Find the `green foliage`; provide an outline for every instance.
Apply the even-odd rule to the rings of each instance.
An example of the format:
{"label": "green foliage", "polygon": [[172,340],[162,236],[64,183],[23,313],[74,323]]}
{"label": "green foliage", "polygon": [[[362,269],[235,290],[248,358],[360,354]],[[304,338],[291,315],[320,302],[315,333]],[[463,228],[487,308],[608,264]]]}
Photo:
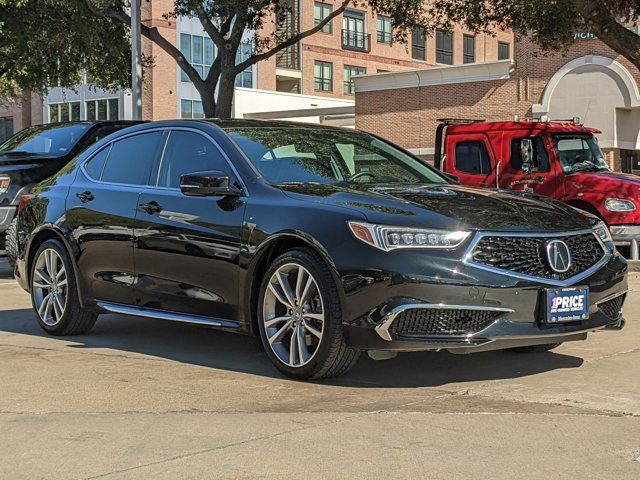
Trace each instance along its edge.
{"label": "green foliage", "polygon": [[83,72],[87,72],[97,86],[114,90],[128,85],[130,76],[130,48],[127,29],[122,23],[92,15],[86,8],[82,0],[0,0],[0,95],[15,96],[22,90],[45,92],[48,87],[55,86],[74,87],[78,85]]}

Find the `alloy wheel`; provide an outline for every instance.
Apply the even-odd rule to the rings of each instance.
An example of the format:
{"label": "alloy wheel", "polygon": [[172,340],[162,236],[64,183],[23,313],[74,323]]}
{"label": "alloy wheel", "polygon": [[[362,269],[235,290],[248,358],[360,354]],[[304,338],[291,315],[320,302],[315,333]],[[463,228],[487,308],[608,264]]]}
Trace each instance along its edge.
{"label": "alloy wheel", "polygon": [[317,352],[323,336],[325,320],[324,309],[318,285],[312,274],[303,266],[293,263],[288,263],[279,267],[270,278],[264,295],[263,308],[263,317],[264,327],[269,346],[281,362],[290,367],[300,367],[309,363]]}
{"label": "alloy wheel", "polygon": [[55,326],[61,321],[66,307],[67,299],[67,292],[68,280],[64,264],[60,255],[53,248],[47,248],[41,252],[37,259],[34,267],[32,283],[33,296],[36,310],[41,320],[48,326]]}

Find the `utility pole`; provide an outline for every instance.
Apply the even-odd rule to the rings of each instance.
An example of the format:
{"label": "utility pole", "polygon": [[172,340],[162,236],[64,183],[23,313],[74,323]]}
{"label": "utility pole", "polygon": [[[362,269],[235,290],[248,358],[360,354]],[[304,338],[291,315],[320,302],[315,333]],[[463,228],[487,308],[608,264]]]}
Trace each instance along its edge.
{"label": "utility pole", "polygon": [[131,0],[131,56],[132,78],[132,116],[134,120],[142,120],[142,106],[141,102],[142,90],[142,73],[141,50],[141,0]]}

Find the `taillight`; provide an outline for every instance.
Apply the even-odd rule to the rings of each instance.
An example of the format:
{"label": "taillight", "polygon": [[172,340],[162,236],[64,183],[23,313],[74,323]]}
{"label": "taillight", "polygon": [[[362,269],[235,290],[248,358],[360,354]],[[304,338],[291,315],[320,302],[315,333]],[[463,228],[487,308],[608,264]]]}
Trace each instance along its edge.
{"label": "taillight", "polygon": [[35,196],[32,194],[23,194],[25,195],[21,195],[18,206],[17,211],[18,214],[20,214],[28,202],[30,200]]}
{"label": "taillight", "polygon": [[0,176],[0,194],[2,194],[8,191],[11,181],[9,177],[5,176]]}

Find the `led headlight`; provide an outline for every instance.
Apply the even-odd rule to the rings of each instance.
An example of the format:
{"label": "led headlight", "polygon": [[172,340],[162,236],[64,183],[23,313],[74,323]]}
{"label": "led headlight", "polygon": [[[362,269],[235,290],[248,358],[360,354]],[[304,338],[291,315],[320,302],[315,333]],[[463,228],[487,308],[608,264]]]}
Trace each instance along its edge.
{"label": "led headlight", "polygon": [[385,226],[359,222],[348,222],[349,227],[356,238],[370,245],[385,251],[403,248],[423,248],[450,249],[458,247],[461,244],[469,237],[470,232],[464,231],[451,231],[405,227],[399,227]]}
{"label": "led headlight", "polygon": [[624,199],[614,198],[608,198],[605,202],[605,209],[612,212],[628,212],[635,211],[636,207],[633,201]]}
{"label": "led headlight", "polygon": [[599,238],[605,243],[612,243],[613,241],[609,230],[607,226],[603,222],[599,222],[594,228],[594,231]]}
{"label": "led headlight", "polygon": [[0,194],[7,192],[11,182],[10,183],[10,178],[6,176],[0,176]]}

